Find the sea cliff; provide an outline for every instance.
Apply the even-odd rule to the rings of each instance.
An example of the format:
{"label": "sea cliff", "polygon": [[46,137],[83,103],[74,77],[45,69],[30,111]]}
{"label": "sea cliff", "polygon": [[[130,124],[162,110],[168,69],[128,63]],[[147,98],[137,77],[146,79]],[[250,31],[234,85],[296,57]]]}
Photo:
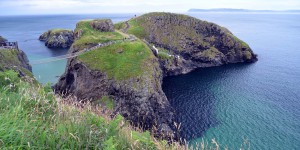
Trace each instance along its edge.
{"label": "sea cliff", "polygon": [[256,56],[247,44],[233,35],[229,30],[215,24],[184,15],[169,13],[149,13],[129,20],[125,22],[119,23],[114,26],[107,20],[86,20],[78,22],[74,31],[75,39],[68,53],[75,53],[83,51],[83,54],[68,61],[66,70],[54,87],[56,92],[65,96],[70,95],[77,97],[81,101],[91,101],[96,102],[108,98],[113,102],[114,113],[111,115],[120,114],[130,121],[134,125],[143,127],[143,129],[152,130],[152,133],[159,137],[166,139],[179,139],[176,127],[174,112],[161,87],[163,77],[173,75],[177,75],[187,73],[197,68],[217,66],[233,63],[251,63],[257,60]]}

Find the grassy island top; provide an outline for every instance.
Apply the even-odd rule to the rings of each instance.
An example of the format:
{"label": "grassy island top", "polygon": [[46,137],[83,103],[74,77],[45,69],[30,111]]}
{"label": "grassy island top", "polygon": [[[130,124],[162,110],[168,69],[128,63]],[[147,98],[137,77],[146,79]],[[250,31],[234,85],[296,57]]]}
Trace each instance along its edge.
{"label": "grassy island top", "polygon": [[79,60],[88,65],[91,69],[96,70],[100,70],[106,72],[108,76],[117,80],[122,80],[127,79],[131,77],[135,77],[142,74],[145,68],[143,68],[150,59],[152,55],[151,56],[151,51],[143,42],[139,41],[135,41],[133,42],[127,42],[119,43],[88,52],[80,56],[79,55]]}
{"label": "grassy island top", "polygon": [[115,40],[121,40],[125,37],[120,34],[121,33],[115,32],[101,32],[96,30],[92,28],[91,24],[93,20],[83,20],[76,24],[75,34],[78,33],[82,33],[82,34],[78,40],[77,39],[73,45],[73,47],[80,49],[88,48],[89,46],[87,45],[91,44],[94,44],[103,43]]}
{"label": "grassy island top", "polygon": [[89,48],[89,44],[93,44],[104,43],[111,41],[120,41],[120,42],[104,47],[100,48],[87,52],[77,58],[77,59],[87,65],[90,69],[95,70],[99,70],[105,72],[111,78],[118,80],[125,80],[132,77],[136,77],[143,74],[146,71],[151,69],[144,69],[143,66],[149,65],[151,60],[155,58],[148,46],[140,40],[138,39],[134,41],[127,41],[123,39],[128,38],[128,35],[119,31],[113,32],[101,32],[92,28],[91,23],[94,20],[85,20],[78,23],[76,27],[75,33],[81,30],[82,34],[78,40],[73,44],[73,47],[80,48],[81,50],[84,48]]}
{"label": "grassy island top", "polygon": [[72,30],[68,29],[64,29],[59,28],[50,30],[53,34],[54,33],[66,32],[72,32]]}

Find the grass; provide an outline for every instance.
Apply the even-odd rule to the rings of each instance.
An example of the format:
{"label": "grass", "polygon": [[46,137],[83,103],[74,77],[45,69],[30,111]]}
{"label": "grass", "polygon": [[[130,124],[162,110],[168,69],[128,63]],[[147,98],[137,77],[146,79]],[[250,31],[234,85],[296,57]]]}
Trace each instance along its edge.
{"label": "grass", "polygon": [[141,39],[144,39],[146,37],[146,33],[144,28],[143,27],[142,25],[141,27],[141,23],[145,22],[144,21],[143,19],[132,19],[128,22],[130,26],[129,30],[128,28],[128,33],[131,34],[135,35],[136,36]]}
{"label": "grass", "polygon": [[14,49],[1,49],[0,52],[0,70],[5,70],[5,66],[8,67],[12,68],[12,67],[16,66],[21,68],[21,63],[19,59],[18,60],[19,51]]}
{"label": "grass", "polygon": [[[165,142],[156,140],[149,132],[142,132],[138,130],[133,130],[127,122],[119,115],[112,119],[101,108],[88,104],[72,103],[72,98],[63,99],[56,97],[52,93],[50,87],[34,86],[30,83],[24,82],[18,77],[17,73],[10,71],[5,72],[0,72],[0,123],[0,149],[105,149],[109,150],[120,149],[172,149]],[[178,149],[181,146],[177,145]]]}
{"label": "grass", "polygon": [[77,24],[75,31],[75,33],[81,31],[82,33],[80,39],[76,40],[73,46],[79,48],[80,50],[88,47],[89,44],[94,44],[103,43],[116,40],[121,40],[124,38],[120,33],[116,32],[101,32],[93,29],[91,25],[92,20],[84,20],[86,21],[81,21],[78,23]]}
{"label": "grass", "polygon": [[107,73],[108,76],[117,80],[125,80],[132,77],[136,77],[142,74],[146,69],[142,67],[151,57],[151,51],[143,42],[139,41],[135,41],[133,42],[126,42],[114,44],[109,46],[97,49],[83,54],[78,57],[80,61],[86,64],[90,69],[95,70],[99,70]]}
{"label": "grass", "polygon": [[53,34],[54,34],[62,32],[72,32],[72,30],[68,29],[62,29],[59,28],[50,30],[52,35]]}
{"label": "grass", "polygon": [[103,105],[108,108],[108,109],[113,110],[115,105],[114,100],[108,96],[104,96],[99,100],[92,103],[99,103],[97,104]]}
{"label": "grass", "polygon": [[115,29],[120,30],[126,28],[126,26],[125,22],[120,22],[115,24],[114,25]]}

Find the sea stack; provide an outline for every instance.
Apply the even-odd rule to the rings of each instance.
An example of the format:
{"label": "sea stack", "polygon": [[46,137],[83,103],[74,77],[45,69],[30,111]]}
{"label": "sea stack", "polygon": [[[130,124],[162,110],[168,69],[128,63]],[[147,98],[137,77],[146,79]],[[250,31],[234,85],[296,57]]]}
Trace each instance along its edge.
{"label": "sea stack", "polygon": [[40,41],[44,41],[46,46],[50,48],[67,48],[71,46],[73,44],[74,40],[74,34],[72,30],[62,29],[52,29],[54,30],[50,30],[42,34],[39,38]]}

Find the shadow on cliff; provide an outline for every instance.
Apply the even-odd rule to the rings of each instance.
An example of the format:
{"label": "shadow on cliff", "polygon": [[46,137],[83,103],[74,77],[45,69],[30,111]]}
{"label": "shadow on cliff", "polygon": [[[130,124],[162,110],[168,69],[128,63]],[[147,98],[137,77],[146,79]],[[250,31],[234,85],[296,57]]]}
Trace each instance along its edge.
{"label": "shadow on cliff", "polygon": [[188,141],[195,138],[203,137],[204,133],[210,128],[222,123],[217,118],[217,105],[218,99],[217,94],[220,90],[222,84],[229,84],[224,82],[224,78],[239,78],[236,76],[242,76],[250,71],[251,71],[251,67],[255,64],[232,64],[226,66],[198,69],[188,74],[184,75],[174,76],[170,77],[166,77],[163,82],[163,89],[171,104],[175,110],[177,114],[177,121],[181,123],[181,136]]}

